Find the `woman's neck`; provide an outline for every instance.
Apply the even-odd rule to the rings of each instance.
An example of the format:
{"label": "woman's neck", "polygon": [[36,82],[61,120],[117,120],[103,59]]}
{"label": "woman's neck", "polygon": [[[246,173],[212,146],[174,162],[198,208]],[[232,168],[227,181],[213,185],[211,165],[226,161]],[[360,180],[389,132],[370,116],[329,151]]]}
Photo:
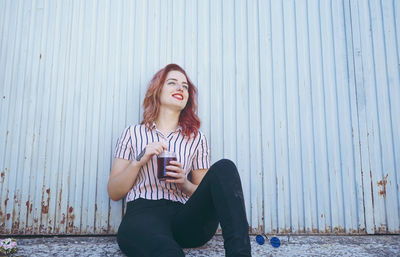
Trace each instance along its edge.
{"label": "woman's neck", "polygon": [[163,134],[167,134],[173,131],[178,127],[180,112],[177,112],[169,109],[161,108],[158,116],[155,122],[156,122],[156,126],[158,130],[162,132]]}

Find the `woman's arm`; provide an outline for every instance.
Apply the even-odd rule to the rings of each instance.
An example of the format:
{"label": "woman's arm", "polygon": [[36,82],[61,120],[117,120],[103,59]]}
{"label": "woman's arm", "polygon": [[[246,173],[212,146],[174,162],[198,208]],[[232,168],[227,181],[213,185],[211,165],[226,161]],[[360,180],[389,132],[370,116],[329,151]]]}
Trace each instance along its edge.
{"label": "woman's arm", "polygon": [[136,179],[140,169],[141,165],[136,160],[132,161],[127,160],[123,159],[115,158],[114,161],[109,179],[107,188],[109,196],[112,200],[117,201],[124,197],[129,191],[132,187]]}
{"label": "woman's arm", "polygon": [[207,172],[209,170],[207,169],[198,169],[196,170],[192,170],[192,183],[196,185],[199,185],[202,180]]}
{"label": "woman's arm", "polygon": [[131,161],[124,159],[115,158],[111,171],[110,177],[109,177],[107,189],[109,196],[112,200],[117,201],[124,197],[132,188],[137,177],[141,167],[147,163],[153,155],[157,155],[161,153],[166,147],[165,145],[159,142],[155,142],[147,145],[142,152],[138,156],[135,160]]}

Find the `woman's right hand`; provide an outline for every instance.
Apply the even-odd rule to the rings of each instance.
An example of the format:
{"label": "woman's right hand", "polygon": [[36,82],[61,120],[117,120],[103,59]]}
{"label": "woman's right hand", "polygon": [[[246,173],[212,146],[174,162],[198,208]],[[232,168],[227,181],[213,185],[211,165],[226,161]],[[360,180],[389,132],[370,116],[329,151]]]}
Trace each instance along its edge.
{"label": "woman's right hand", "polygon": [[136,161],[142,166],[148,162],[152,157],[154,155],[159,155],[162,151],[167,149],[167,146],[160,142],[153,142],[147,145],[146,145],[142,152],[136,157]]}

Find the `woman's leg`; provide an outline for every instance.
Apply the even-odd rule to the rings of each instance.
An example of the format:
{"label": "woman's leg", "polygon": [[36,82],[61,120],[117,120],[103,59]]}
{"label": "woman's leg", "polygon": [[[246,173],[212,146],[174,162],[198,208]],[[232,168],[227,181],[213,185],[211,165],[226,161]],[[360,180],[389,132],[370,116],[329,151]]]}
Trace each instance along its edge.
{"label": "woman's leg", "polygon": [[174,236],[178,243],[183,247],[194,247],[202,245],[208,241],[215,234],[219,221],[221,225],[226,256],[251,256],[250,242],[248,232],[248,223],[246,217],[243,195],[240,178],[236,167],[234,163],[225,159],[217,162],[211,167],[194,193],[184,206],[180,207],[173,219],[172,226]]}
{"label": "woman's leg", "polygon": [[167,256],[185,256],[179,244],[174,239],[171,230],[171,221],[174,208],[169,200],[152,200],[138,199],[128,204],[128,208],[118,230],[117,239],[120,249],[128,256],[146,257]]}

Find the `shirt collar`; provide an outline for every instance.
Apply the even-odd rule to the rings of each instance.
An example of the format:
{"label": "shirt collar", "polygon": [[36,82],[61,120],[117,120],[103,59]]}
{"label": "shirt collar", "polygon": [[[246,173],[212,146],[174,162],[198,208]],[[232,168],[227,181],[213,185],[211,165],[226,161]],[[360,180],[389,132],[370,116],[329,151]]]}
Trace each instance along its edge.
{"label": "shirt collar", "polygon": [[[182,131],[182,129],[181,125],[178,124],[177,128],[173,131],[168,134],[174,133],[180,131],[178,132]],[[154,120],[151,127],[151,129],[155,129],[157,130],[156,124]]]}

